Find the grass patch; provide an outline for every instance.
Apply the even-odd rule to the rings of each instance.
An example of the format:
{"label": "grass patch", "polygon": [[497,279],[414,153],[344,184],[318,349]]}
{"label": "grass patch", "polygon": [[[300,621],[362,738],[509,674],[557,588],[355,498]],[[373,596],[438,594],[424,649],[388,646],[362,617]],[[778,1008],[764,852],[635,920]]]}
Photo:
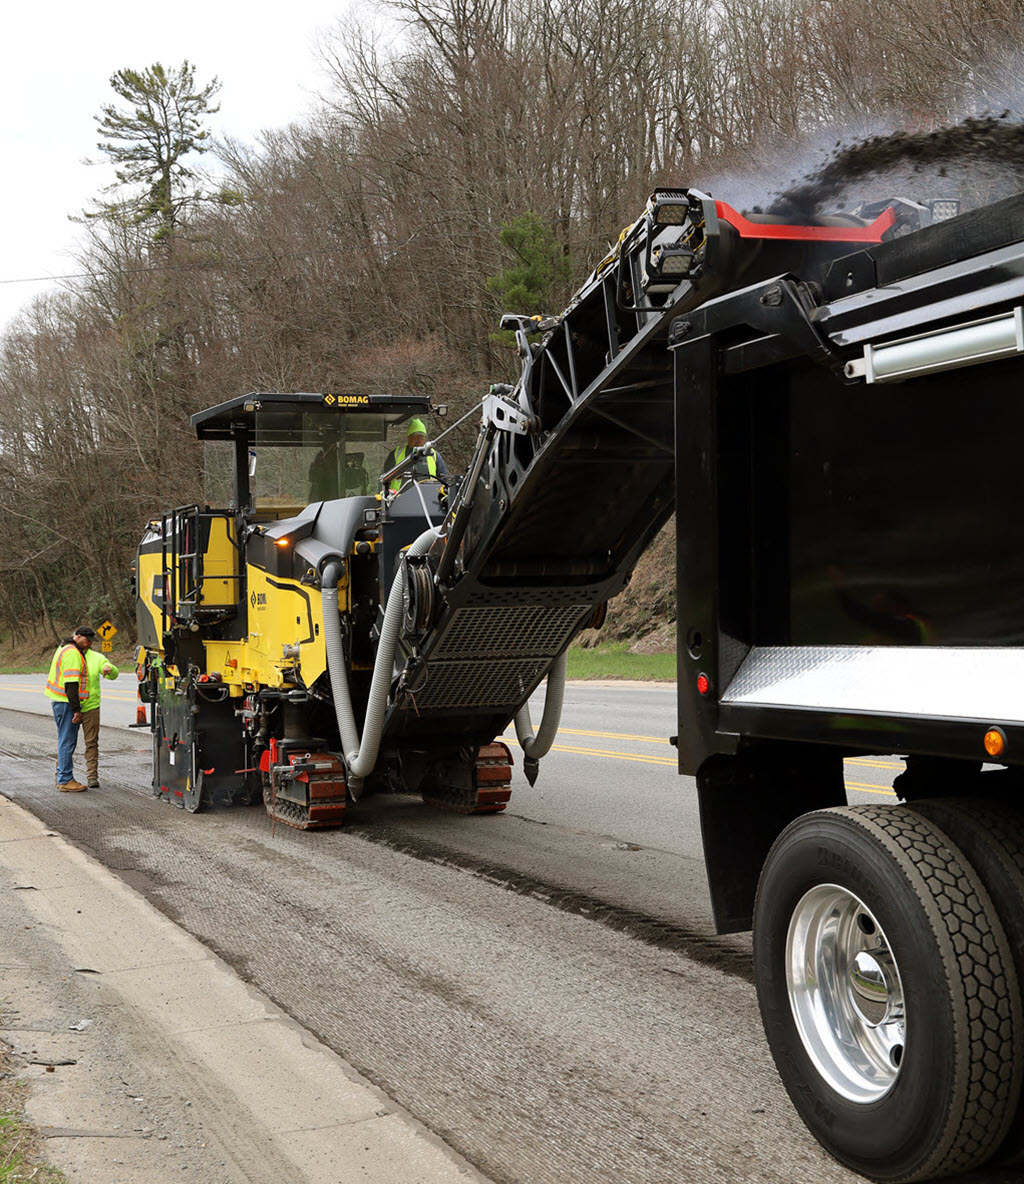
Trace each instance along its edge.
{"label": "grass patch", "polygon": [[25,1178],[21,1170],[28,1168],[22,1149],[25,1139],[25,1127],[16,1114],[0,1112],[0,1184],[9,1184]]}
{"label": "grass patch", "polygon": [[67,1178],[61,1171],[42,1162],[40,1150],[41,1144],[37,1131],[24,1120],[24,1083],[16,1079],[14,1063],[5,1046],[0,1042],[0,1135],[0,1184],[19,1184],[30,1181],[40,1184],[67,1184]]}
{"label": "grass patch", "polygon": [[628,652],[624,642],[613,642],[591,648],[571,647],[568,652],[567,677],[571,679],[624,679],[646,681],[676,681],[676,657],[674,653],[634,654]]}

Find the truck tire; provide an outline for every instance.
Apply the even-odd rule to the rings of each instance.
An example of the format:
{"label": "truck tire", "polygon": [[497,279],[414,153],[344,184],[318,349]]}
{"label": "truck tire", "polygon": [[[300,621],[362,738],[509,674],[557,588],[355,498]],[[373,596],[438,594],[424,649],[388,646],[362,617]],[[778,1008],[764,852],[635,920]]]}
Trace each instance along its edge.
{"label": "truck tire", "polygon": [[[910,807],[934,824],[956,844],[968,859],[988,893],[1006,934],[1014,960],[1018,984],[1024,984],[1024,817],[1018,809],[996,800],[959,798],[916,800]],[[1024,1164],[1024,1103],[1020,1103],[1009,1131],[995,1159],[1000,1166]],[[1024,1063],[1018,1063],[1018,1074],[1024,1076]]]}
{"label": "truck tire", "polygon": [[781,1079],[801,1117],[820,1143],[845,1165],[878,1182],[913,1182],[964,1171],[984,1163],[1002,1143],[1013,1119],[1021,1090],[1016,1070],[1022,1041],[1019,995],[1010,947],[988,895],[967,859],[932,822],[902,806],[862,806],[819,811],[799,817],[780,836],[769,853],[759,882],[754,917],[754,964],[758,998],[767,1039]]}

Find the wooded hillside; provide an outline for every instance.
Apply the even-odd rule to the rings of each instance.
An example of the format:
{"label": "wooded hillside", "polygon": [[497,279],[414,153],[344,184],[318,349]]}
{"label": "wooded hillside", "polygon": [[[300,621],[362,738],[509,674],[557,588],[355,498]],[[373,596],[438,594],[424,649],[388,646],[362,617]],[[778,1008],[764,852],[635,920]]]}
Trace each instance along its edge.
{"label": "wooded hillside", "polygon": [[[798,159],[802,144],[821,145],[868,131],[874,118],[932,129],[973,110],[1000,109],[1018,85],[1014,54],[1024,39],[1022,0],[558,0],[384,0],[378,30],[358,20],[343,24],[321,49],[329,83],[314,119],[251,144],[221,144],[205,176],[186,170],[143,193],[136,179],[82,222],[81,278],[31,305],[0,340],[0,508],[8,540],[0,562],[0,633],[42,628],[54,636],[71,622],[112,617],[125,631],[134,626],[127,570],[142,526],[154,512],[201,497],[200,455],[186,424],[191,412],[248,390],[422,390],[460,413],[480,398],[490,381],[515,377],[514,358],[494,328],[509,295],[520,312],[558,311],[657,184],[717,185],[717,178],[742,175],[744,192],[773,195],[768,162]],[[450,468],[459,468],[473,431],[446,450]]]}

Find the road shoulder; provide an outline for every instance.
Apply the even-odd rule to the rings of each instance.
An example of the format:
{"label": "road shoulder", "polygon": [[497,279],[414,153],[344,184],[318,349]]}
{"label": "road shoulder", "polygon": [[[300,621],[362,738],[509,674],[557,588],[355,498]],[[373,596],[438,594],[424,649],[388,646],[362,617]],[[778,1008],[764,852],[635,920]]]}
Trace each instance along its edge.
{"label": "road shoulder", "polygon": [[0,1036],[12,1047],[30,1087],[26,1115],[43,1133],[48,1158],[75,1180],[160,1184],[187,1171],[196,1179],[263,1184],[284,1179],[311,1184],[392,1184],[467,1184],[484,1178],[346,1063],[110,871],[49,829],[30,813],[0,795],[0,943],[0,997],[5,1002]]}

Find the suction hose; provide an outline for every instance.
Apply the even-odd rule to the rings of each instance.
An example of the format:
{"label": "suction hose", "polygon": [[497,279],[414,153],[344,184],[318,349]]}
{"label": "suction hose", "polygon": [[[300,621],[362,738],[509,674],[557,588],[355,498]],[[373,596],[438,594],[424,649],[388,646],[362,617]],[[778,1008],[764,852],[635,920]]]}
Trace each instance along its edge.
{"label": "suction hose", "polygon": [[[327,662],[339,731],[348,772],[350,789],[356,797],[362,781],[374,768],[378,754],[388,696],[393,675],[395,650],[404,607],[404,590],[407,577],[404,562],[392,585],[384,614],[368,699],[362,739],[356,724],[346,670],[338,603],[337,585],[343,571],[342,561],[331,561],[323,570],[321,598]],[[407,556],[419,556],[426,553],[439,535],[439,529],[432,527],[420,535],[408,549]]]}
{"label": "suction hose", "polygon": [[517,737],[525,756],[524,771],[531,786],[535,784],[539,771],[539,760],[549,752],[558,731],[564,698],[567,656],[564,652],[555,661],[549,669],[546,682],[545,702],[540,726],[536,736],[533,732],[528,702],[523,705],[514,717]]}

